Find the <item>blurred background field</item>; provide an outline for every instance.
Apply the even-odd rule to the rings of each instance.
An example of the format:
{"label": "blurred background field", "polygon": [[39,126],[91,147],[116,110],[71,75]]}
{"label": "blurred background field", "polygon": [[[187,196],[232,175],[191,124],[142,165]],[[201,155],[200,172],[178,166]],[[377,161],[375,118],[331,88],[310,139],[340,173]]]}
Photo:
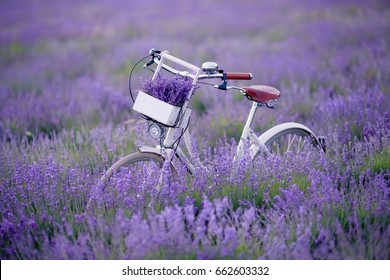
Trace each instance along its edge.
{"label": "blurred background field", "polygon": [[[216,1],[75,1],[18,0],[0,2],[0,254],[1,259],[34,258],[173,258],[380,259],[390,259],[389,117],[390,99],[390,4],[381,0],[364,0]],[[196,65],[206,61],[216,61],[223,70],[253,72],[254,80],[237,84],[266,84],[280,89],[282,94],[275,110],[260,110],[254,126],[258,132],[285,121],[301,122],[327,138],[328,150],[325,155],[309,154],[291,160],[267,159],[242,167],[241,177],[236,177],[225,163],[231,161],[237,141],[251,105],[239,93],[221,92],[204,86],[198,89],[192,105],[191,133],[199,144],[199,158],[221,165],[221,169],[209,174],[197,174],[193,180],[178,182],[164,193],[155,209],[144,208],[153,189],[131,191],[119,189],[107,195],[99,193],[98,180],[109,165],[148,141],[143,121],[131,108],[132,104],[128,91],[128,73],[138,59],[147,54],[149,48],[163,49]],[[104,206],[98,216],[84,213],[85,203],[93,192],[101,195]],[[137,68],[133,85],[134,91],[139,85],[137,81],[149,73]]]}

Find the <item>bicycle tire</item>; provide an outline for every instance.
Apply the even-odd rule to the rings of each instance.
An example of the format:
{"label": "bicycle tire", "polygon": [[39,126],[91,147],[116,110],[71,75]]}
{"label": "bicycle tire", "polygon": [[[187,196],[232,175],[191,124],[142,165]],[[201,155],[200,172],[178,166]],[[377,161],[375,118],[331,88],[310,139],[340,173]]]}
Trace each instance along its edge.
{"label": "bicycle tire", "polygon": [[[103,187],[103,191],[106,189],[107,185],[112,184],[116,185],[121,184],[119,180],[122,178],[126,177],[127,182],[131,181],[132,184],[138,186],[138,188],[140,184],[151,184],[155,183],[158,184],[158,180],[161,175],[156,176],[155,173],[160,172],[163,167],[165,159],[159,154],[154,153],[150,152],[136,152],[126,156],[114,163],[105,173],[100,179],[100,183]],[[95,197],[91,196],[87,203],[86,208],[87,213],[92,209],[94,202]],[[148,163],[152,164],[150,167]],[[141,177],[145,175],[145,178]]]}
{"label": "bicycle tire", "polygon": [[127,167],[130,165],[134,164],[136,162],[145,162],[152,161],[156,163],[161,169],[164,163],[164,158],[159,154],[148,152],[135,152],[135,153],[128,155],[123,158],[119,160],[111,166],[101,178],[100,181],[101,183],[105,183],[122,168]]}
{"label": "bicycle tire", "polygon": [[[267,149],[268,153],[281,155],[286,154],[297,154],[303,151],[304,148],[311,147],[315,148],[318,150],[325,150],[324,146],[312,131],[303,125],[296,123],[287,123],[281,124],[270,129],[263,134],[258,138],[260,143],[262,143]],[[259,150],[255,155],[254,158],[259,154]]]}
{"label": "bicycle tire", "polygon": [[285,154],[297,154],[303,151],[305,147],[309,146],[317,148],[319,144],[315,135],[313,135],[310,131],[300,128],[286,128],[276,133],[269,138],[264,141],[264,145],[267,147],[268,151],[272,154],[276,154],[280,155]]}

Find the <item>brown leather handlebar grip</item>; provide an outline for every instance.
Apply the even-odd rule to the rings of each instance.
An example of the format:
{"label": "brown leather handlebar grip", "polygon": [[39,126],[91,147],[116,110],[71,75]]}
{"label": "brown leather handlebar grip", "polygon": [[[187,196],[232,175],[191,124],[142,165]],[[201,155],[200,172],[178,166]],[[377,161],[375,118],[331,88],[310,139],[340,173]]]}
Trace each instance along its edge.
{"label": "brown leather handlebar grip", "polygon": [[252,79],[252,75],[251,73],[237,72],[225,72],[226,75],[226,79],[231,80],[250,80]]}

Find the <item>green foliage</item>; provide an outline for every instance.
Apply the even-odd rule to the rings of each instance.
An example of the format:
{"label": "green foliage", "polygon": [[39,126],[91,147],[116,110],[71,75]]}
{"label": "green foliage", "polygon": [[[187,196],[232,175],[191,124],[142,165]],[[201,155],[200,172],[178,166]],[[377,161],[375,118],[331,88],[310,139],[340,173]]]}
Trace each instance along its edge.
{"label": "green foliage", "polygon": [[231,203],[234,210],[238,209],[241,205],[243,200],[244,201],[252,201],[254,198],[254,194],[253,189],[248,186],[248,185],[244,183],[241,185],[233,185],[227,184],[222,186],[221,194],[220,197],[228,197]]}
{"label": "green foliage", "polygon": [[244,125],[243,121],[237,120],[229,120],[222,116],[212,120],[210,126],[216,133],[217,138],[222,138],[226,136],[227,139],[231,139],[233,138],[237,141],[238,141],[241,135]]}
{"label": "green foliage", "polygon": [[25,54],[26,52],[26,48],[20,43],[16,41],[14,41],[3,47],[1,48],[0,57],[0,61],[3,63],[9,63],[19,58]]}
{"label": "green foliage", "polygon": [[368,162],[368,166],[373,172],[377,174],[382,172],[386,172],[390,170],[390,150],[386,149],[374,155],[367,160]]}
{"label": "green foliage", "polygon": [[205,103],[201,98],[200,94],[196,94],[192,97],[191,102],[191,108],[194,112],[200,116],[207,114],[207,107]]}

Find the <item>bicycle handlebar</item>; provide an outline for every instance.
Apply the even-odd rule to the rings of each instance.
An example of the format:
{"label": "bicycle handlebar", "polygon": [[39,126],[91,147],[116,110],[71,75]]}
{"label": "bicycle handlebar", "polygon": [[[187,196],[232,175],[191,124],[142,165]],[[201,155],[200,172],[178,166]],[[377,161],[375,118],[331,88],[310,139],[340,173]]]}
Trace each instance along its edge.
{"label": "bicycle handlebar", "polygon": [[252,79],[252,75],[251,73],[235,72],[225,72],[226,76],[226,79],[231,80],[250,80]]}
{"label": "bicycle handlebar", "polygon": [[[244,72],[226,72],[218,68],[217,64],[213,62],[203,63],[202,69],[205,74],[200,74],[201,68],[198,67],[171,55],[166,51],[158,51],[154,49],[150,49],[149,54],[152,59],[143,66],[147,68],[156,62],[157,66],[156,71],[149,68],[154,73],[154,77],[162,68],[172,74],[180,76],[184,78],[190,77],[189,78],[193,79],[193,85],[199,81],[197,80],[208,79],[221,79],[223,83],[214,85],[210,83],[204,83],[212,86],[215,88],[222,90],[229,90],[233,89],[239,91],[249,99],[260,104],[265,104],[268,108],[273,108],[275,100],[280,97],[280,92],[275,88],[267,86],[258,85],[247,87],[228,86],[227,80],[252,80],[252,74]],[[192,74],[186,71],[180,71],[164,63],[165,59],[169,60],[193,71],[196,74]],[[129,83],[130,86],[131,73],[130,72]],[[139,62],[147,58],[147,56],[142,59]],[[191,95],[194,88],[193,86],[191,93]],[[129,85],[130,92],[131,94],[131,89]]]}
{"label": "bicycle handlebar", "polygon": [[[198,80],[207,79],[222,79],[225,84],[227,80],[252,80],[252,73],[240,72],[224,72],[223,70],[219,70],[215,73],[202,74],[198,76]],[[150,49],[149,54],[151,55],[152,59],[147,63],[143,66],[147,67],[155,63],[158,65],[160,64],[161,54],[165,52],[165,53],[169,53],[166,51],[158,51],[154,49]],[[170,66],[163,63],[161,67],[170,73],[184,77],[188,77],[193,78],[196,76],[185,71],[179,71]],[[233,88],[238,89],[237,87],[229,87],[225,86],[224,88],[218,88],[224,90]]]}

